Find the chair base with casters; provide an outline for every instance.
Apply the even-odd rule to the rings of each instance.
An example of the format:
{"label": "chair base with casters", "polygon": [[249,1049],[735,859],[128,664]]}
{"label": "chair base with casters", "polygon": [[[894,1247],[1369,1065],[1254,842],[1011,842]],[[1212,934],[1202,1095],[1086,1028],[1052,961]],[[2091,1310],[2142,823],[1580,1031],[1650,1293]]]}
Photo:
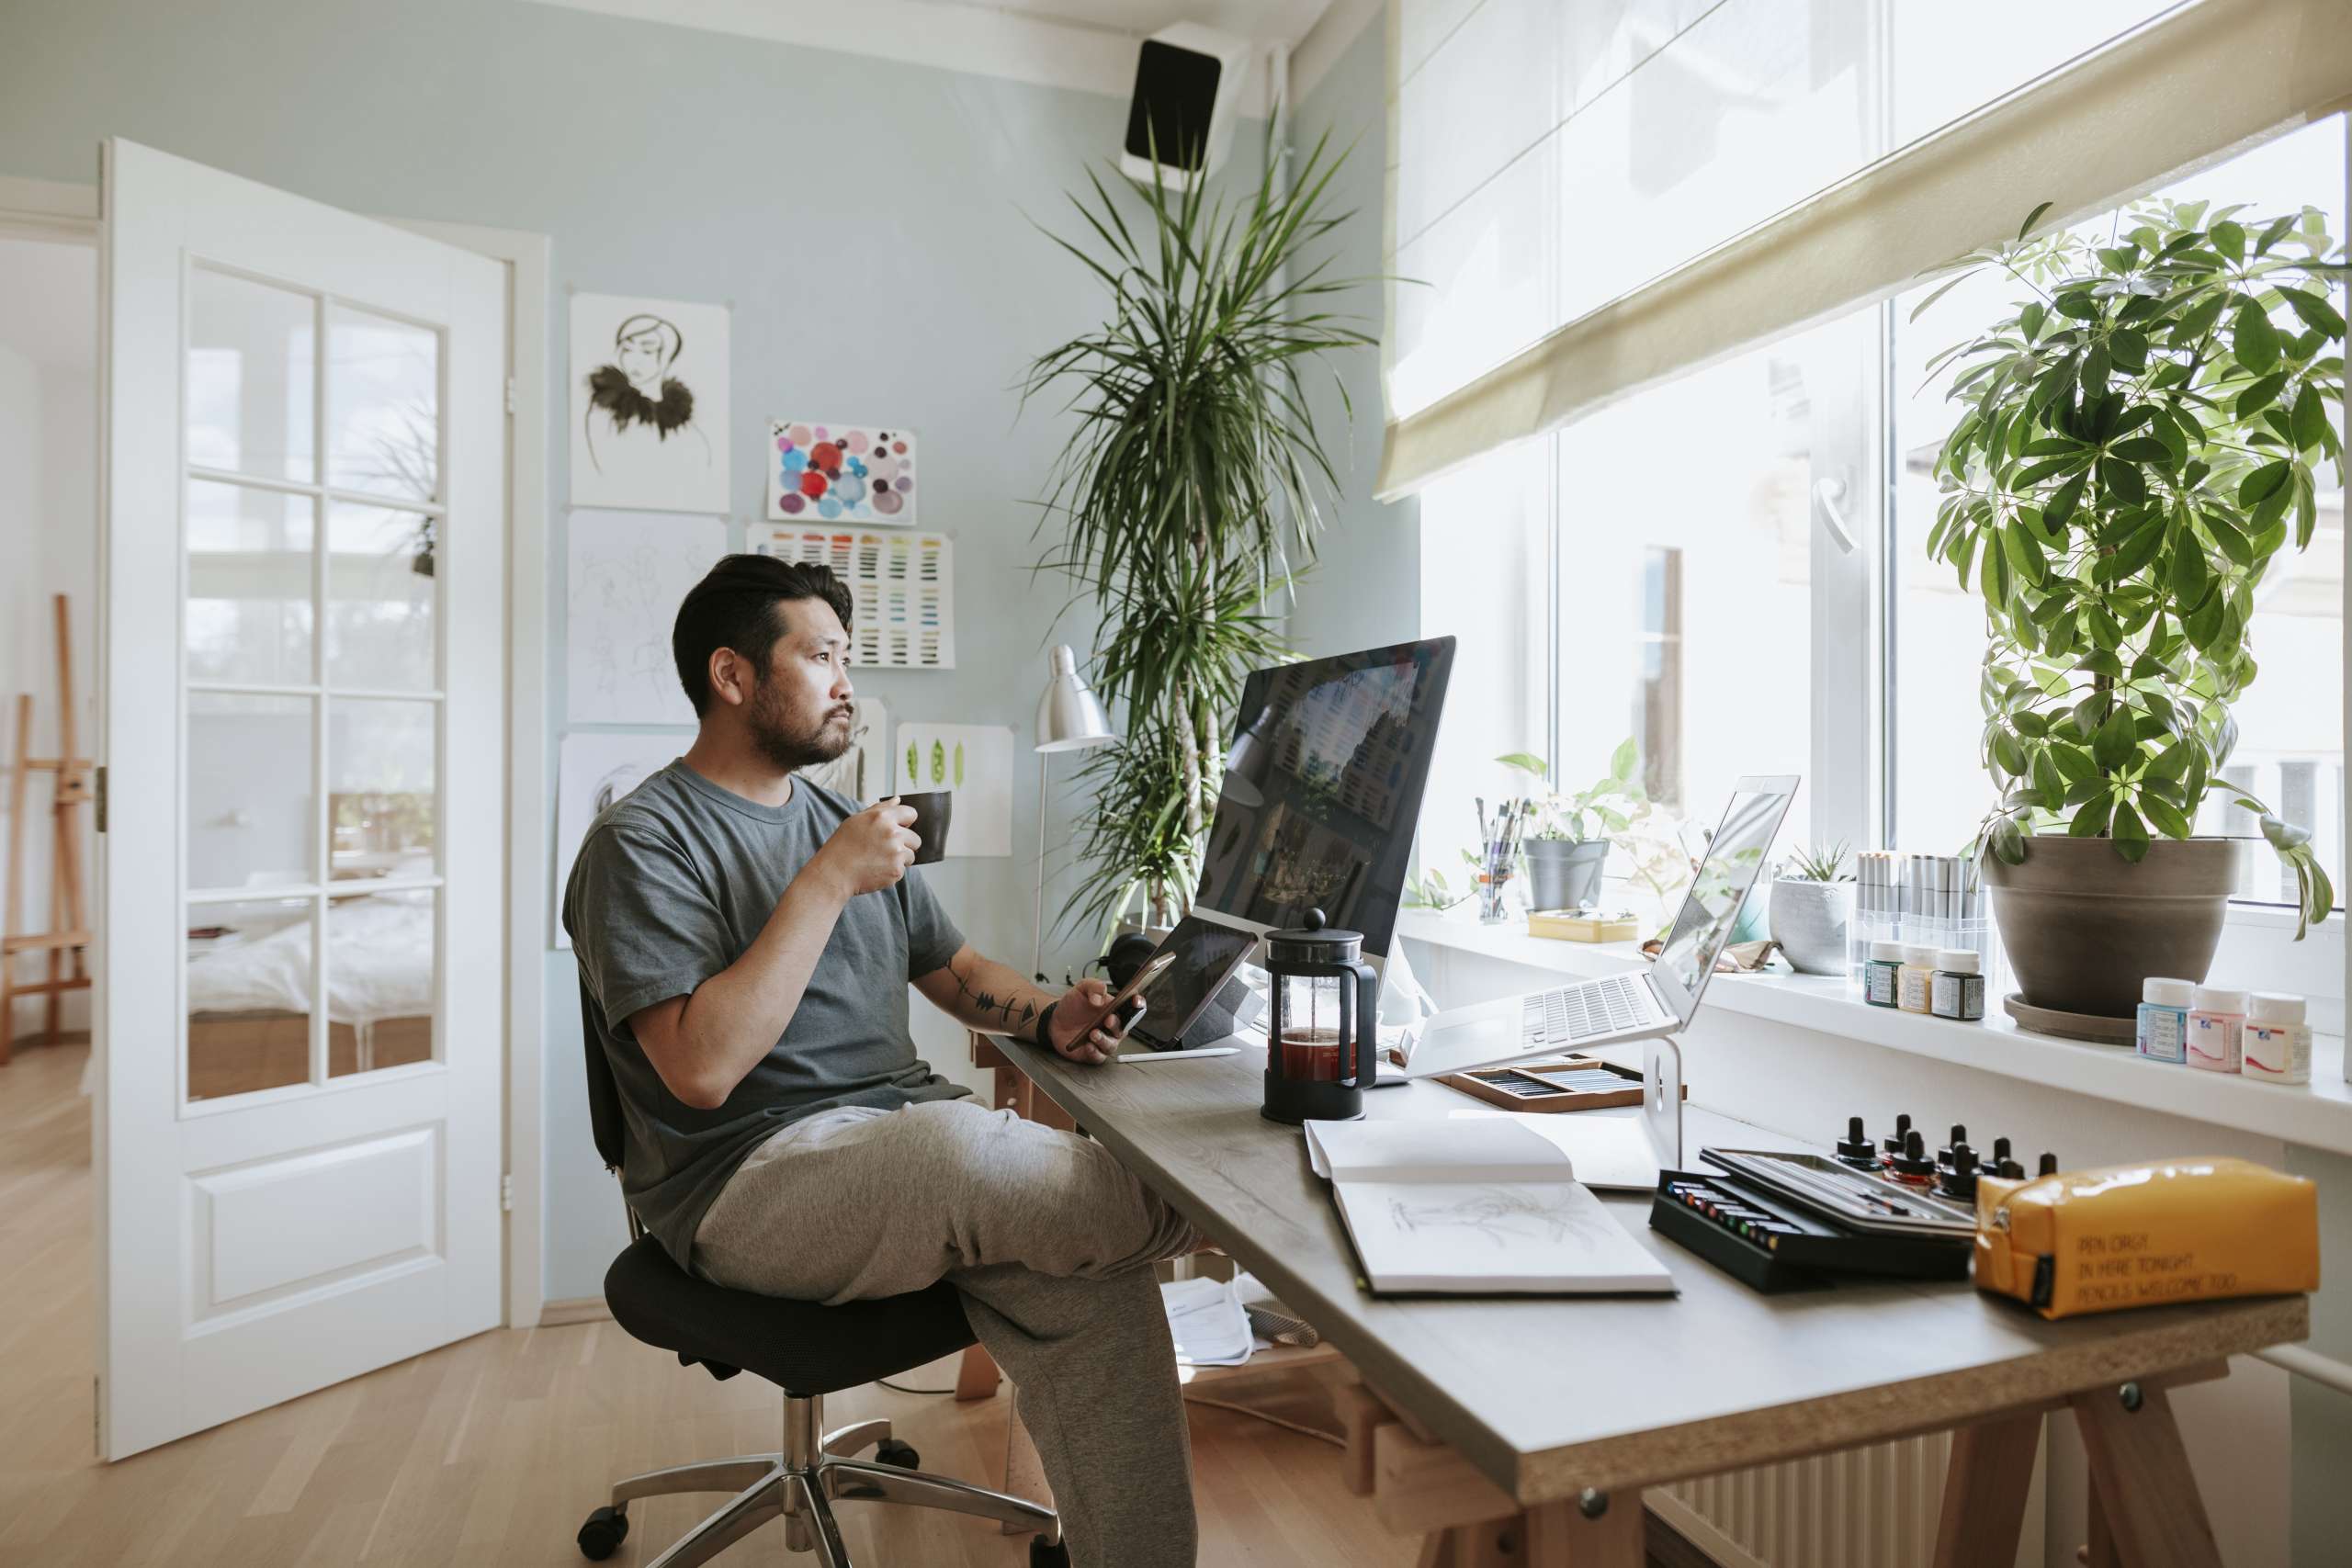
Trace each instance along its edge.
{"label": "chair base with casters", "polygon": [[[813,1554],[822,1568],[852,1568],[831,1506],[836,1501],[896,1504],[962,1514],[1034,1530],[1029,1555],[1034,1568],[1066,1568],[1057,1514],[1026,1500],[916,1469],[916,1450],[893,1438],[888,1420],[869,1420],[823,1433],[823,1396],[936,1360],[974,1342],[958,1295],[945,1283],[909,1295],[832,1307],[727,1290],[679,1269],[650,1236],[640,1236],[615,1260],[605,1288],[616,1322],[635,1338],[669,1350],[722,1380],[748,1369],[783,1389],[782,1448],[776,1452],[685,1464],[630,1477],[614,1485],[611,1505],[593,1512],[577,1535],[582,1554],[598,1561],[610,1556],[628,1535],[628,1506],[638,1498],[689,1492],[732,1492],[732,1498],[648,1564],[646,1568],[692,1568],[713,1558],[770,1520],[782,1520],[787,1551]],[[872,1448],[873,1461],[854,1457]]]}

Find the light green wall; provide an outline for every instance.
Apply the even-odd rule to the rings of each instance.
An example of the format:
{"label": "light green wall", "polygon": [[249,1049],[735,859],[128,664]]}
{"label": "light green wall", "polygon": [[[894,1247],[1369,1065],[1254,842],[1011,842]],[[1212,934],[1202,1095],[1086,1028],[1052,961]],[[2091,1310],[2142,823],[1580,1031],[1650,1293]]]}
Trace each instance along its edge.
{"label": "light green wall", "polygon": [[[536,231],[551,236],[548,798],[539,829],[550,839],[557,739],[564,710],[565,312],[569,289],[732,303],[732,539],[764,506],[757,450],[769,416],[791,410],[900,421],[922,434],[928,480],[923,522],[958,536],[959,668],[951,673],[861,672],[859,689],[882,695],[895,716],[1004,724],[1027,736],[1063,590],[1053,579],[1032,580],[1035,496],[1064,428],[1050,405],[1019,412],[1012,387],[1031,355],[1098,320],[1103,297],[1026,217],[1070,227],[1061,193],[1117,149],[1125,101],[512,0],[88,0],[17,4],[0,13],[0,174],[91,183],[100,139],[115,134],[356,211]],[[593,1296],[622,1236],[620,1203],[588,1144],[573,961],[552,950],[544,960],[548,1296]],[[944,899],[982,950],[1027,962],[1036,790],[1017,766],[1012,859],[945,862],[930,873]],[[933,1018],[917,1033],[936,1066],[969,1073],[959,1033]],[[1058,635],[1084,649],[1092,626],[1071,616]],[[1237,163],[1254,162],[1256,131],[1236,135]],[[1081,964],[1092,947],[1078,941],[1057,958]]]}
{"label": "light green wall", "polygon": [[[1310,371],[1309,406],[1338,472],[1342,492],[1315,571],[1301,587],[1290,620],[1291,637],[1302,653],[1319,655],[1403,641],[1420,635],[1419,502],[1382,503],[1370,498],[1381,458],[1385,412],[1377,351],[1366,349]],[[1385,24],[1375,17],[1295,107],[1290,139],[1295,168],[1327,130],[1333,147],[1351,149],[1329,194],[1333,211],[1353,214],[1333,234],[1332,277],[1375,279],[1381,275],[1386,136]],[[1374,336],[1383,330],[1383,290],[1376,281],[1332,298],[1327,308],[1356,318]]]}

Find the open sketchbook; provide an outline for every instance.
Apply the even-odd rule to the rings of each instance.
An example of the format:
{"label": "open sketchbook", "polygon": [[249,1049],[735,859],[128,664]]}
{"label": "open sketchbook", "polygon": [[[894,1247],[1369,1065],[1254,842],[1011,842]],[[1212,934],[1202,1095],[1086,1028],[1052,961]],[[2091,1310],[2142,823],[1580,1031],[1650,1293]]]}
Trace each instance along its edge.
{"label": "open sketchbook", "polygon": [[1374,1293],[1566,1293],[1673,1292],[1670,1272],[1621,1226],[1591,1191],[1577,1180],[1568,1156],[1552,1142],[1517,1122],[1480,1118],[1430,1122],[1307,1122],[1306,1131],[1313,1168],[1332,1183],[1334,1198]]}

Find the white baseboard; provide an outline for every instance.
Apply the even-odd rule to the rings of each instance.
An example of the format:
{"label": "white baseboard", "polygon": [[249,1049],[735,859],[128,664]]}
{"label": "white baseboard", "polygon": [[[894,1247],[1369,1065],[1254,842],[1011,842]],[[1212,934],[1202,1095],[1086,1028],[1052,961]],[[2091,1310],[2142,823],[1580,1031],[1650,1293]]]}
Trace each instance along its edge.
{"label": "white baseboard", "polygon": [[550,1327],[609,1320],[612,1314],[606,1303],[602,1297],[548,1299],[543,1303],[537,1326]]}

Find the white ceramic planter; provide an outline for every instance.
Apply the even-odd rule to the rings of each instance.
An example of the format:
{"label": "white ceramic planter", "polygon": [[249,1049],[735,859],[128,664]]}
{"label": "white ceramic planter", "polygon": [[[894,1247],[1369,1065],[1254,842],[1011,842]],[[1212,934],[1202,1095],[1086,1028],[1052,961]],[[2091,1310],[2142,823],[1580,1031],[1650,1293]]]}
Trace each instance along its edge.
{"label": "white ceramic planter", "polygon": [[1776,878],[1771,886],[1769,911],[1770,933],[1798,973],[1839,976],[1847,972],[1848,928],[1851,911],[1853,884]]}

